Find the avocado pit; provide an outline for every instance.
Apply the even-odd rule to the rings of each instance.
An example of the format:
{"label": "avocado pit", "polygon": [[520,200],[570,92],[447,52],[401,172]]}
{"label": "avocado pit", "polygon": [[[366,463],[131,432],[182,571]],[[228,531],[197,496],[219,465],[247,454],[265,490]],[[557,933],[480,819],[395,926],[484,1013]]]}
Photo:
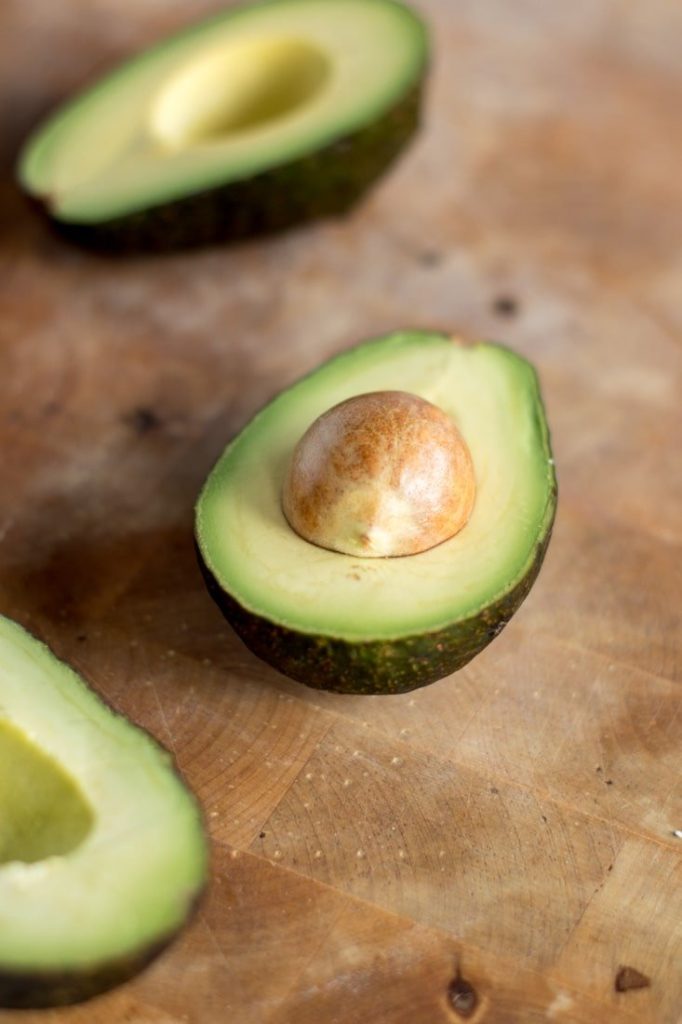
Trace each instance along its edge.
{"label": "avocado pit", "polygon": [[321,547],[346,554],[365,557],[405,556],[428,550],[457,534],[466,525],[474,504],[476,488],[473,464],[467,443],[451,419],[437,406],[411,393],[400,391],[380,391],[353,397],[333,407],[313,422],[296,446],[283,486],[282,509],[289,524],[300,537]]}

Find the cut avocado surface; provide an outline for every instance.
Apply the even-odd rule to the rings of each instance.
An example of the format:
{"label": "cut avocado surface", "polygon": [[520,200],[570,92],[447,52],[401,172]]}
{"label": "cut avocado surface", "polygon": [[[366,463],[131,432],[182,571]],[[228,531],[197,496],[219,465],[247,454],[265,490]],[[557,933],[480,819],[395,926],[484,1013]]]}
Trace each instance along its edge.
{"label": "cut avocado surface", "polygon": [[162,248],[248,235],[346,209],[391,162],[417,126],[421,84],[428,56],[425,29],[415,14],[394,0],[265,0],[250,6],[235,8],[192,27],[139,55],[56,112],[28,140],[19,161],[19,180],[26,191],[41,202],[56,224],[82,242],[114,246]]}
{"label": "cut avocado surface", "polygon": [[[499,632],[525,597],[538,573],[550,535],[556,504],[556,479],[537,376],[529,363],[506,348],[492,343],[464,344],[441,334],[406,331],[368,342],[334,358],[278,396],[249,423],[222,455],[203,488],[196,509],[196,544],[209,589],[240,636],[253,651],[287,675],[315,687],[348,692],[388,693],[405,691],[437,679],[463,666]],[[468,523],[457,535],[428,551],[397,558],[360,558],[317,547],[298,536],[287,523],[281,508],[282,484],[297,441],[320,414],[352,396],[386,390],[409,391],[439,407],[450,416],[469,446],[477,484],[476,501]]]}
{"label": "cut avocado surface", "polygon": [[0,616],[0,1007],[39,1007],[81,1001],[128,978],[160,952],[187,918],[204,884],[207,870],[207,850],[198,806],[174,770],[170,756],[144,732],[106,706],[76,674],[15,623]]}

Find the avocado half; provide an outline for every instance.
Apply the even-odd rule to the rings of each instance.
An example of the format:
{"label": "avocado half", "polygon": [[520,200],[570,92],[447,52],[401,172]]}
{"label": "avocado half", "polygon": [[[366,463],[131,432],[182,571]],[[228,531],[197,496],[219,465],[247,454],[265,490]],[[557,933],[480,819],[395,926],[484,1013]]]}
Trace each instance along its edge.
{"label": "avocado half", "polygon": [[74,672],[14,622],[0,616],[0,1007],[36,1008],[82,1001],[124,981],[146,965],[166,946],[191,913],[207,878],[207,849],[198,805],[174,770],[171,757],[144,732],[105,705]]}
{"label": "avocado half", "polygon": [[[196,510],[196,541],[201,566],[210,591],[239,636],[253,652],[283,673],[312,687],[352,693],[387,694],[408,691],[446,676],[465,665],[499,633],[527,595],[539,571],[549,541],[555,513],[557,488],[548,430],[536,374],[530,363],[497,343],[467,344],[441,334],[409,331],[367,342],[329,361],[278,396],[253,419],[225,450],[201,491]],[[409,391],[431,402],[451,416],[470,448],[477,484],[476,502],[468,524],[455,536],[429,551],[398,558],[361,558],[319,548],[300,538],[288,525],[281,508],[281,486],[295,445],[313,421],[332,406],[354,395],[385,390]]]}
{"label": "avocado half", "polygon": [[62,107],[32,134],[19,157],[18,177],[23,189],[38,201],[57,228],[81,244],[110,249],[165,249],[238,238],[281,229],[303,220],[345,212],[394,159],[418,126],[421,90],[428,57],[427,31],[417,15],[395,0],[263,0],[255,5],[236,8],[193,26],[141,54]]}

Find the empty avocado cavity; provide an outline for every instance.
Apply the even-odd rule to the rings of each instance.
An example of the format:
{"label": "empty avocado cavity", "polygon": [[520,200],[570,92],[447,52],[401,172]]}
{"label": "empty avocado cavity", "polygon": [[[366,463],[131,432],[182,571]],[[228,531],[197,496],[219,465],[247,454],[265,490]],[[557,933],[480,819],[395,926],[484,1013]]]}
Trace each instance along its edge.
{"label": "empty avocado cavity", "polygon": [[151,111],[150,130],[163,144],[175,149],[220,141],[231,134],[253,130],[293,113],[315,97],[329,77],[331,64],[324,51],[302,40],[275,37],[235,44],[198,57],[165,85]]}
{"label": "empty avocado cavity", "polygon": [[55,760],[47,756],[15,726],[0,718],[0,865],[14,861],[33,863],[54,856],[66,854],[77,848],[92,828],[93,812],[76,783]]}

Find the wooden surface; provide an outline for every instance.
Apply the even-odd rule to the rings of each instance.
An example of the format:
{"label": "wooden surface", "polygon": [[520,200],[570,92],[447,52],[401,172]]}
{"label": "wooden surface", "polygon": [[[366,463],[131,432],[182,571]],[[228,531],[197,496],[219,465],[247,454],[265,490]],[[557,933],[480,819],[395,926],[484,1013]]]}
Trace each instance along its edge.
{"label": "wooden surface", "polygon": [[[682,267],[681,6],[672,0],[547,3],[542,0],[420,0],[417,5],[431,21],[437,50],[425,131],[396,171],[347,221],[317,226],[271,242],[168,258],[113,261],[72,251],[51,238],[14,193],[10,170],[18,143],[42,111],[94,72],[190,17],[182,0],[90,0],[80,3],[4,0],[0,44],[1,143],[0,609],[30,627],[87,675],[99,691],[169,746],[204,805],[213,843],[213,884],[198,916],[174,947],[137,981],[81,1009],[0,1016],[3,1024],[253,1024],[445,1024],[464,1019],[500,1024],[552,1021],[673,1023],[682,1020],[682,841],[673,835],[682,824],[680,357]],[[320,360],[365,336],[410,323],[498,337],[536,361],[544,384],[560,476],[560,512],[548,559],[534,592],[508,630],[467,670],[420,692],[387,699],[317,695],[264,668],[232,636],[205,592],[192,553],[192,505],[201,482],[224,444],[264,400]],[[616,993],[614,979],[623,965],[647,975],[650,987]],[[197,16],[215,3],[191,4]]]}

